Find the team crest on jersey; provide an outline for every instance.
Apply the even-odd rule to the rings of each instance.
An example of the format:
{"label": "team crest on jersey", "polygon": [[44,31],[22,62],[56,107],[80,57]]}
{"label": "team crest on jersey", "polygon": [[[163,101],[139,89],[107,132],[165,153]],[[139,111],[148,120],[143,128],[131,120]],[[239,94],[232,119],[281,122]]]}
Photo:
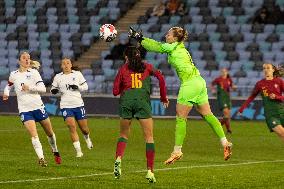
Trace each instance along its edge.
{"label": "team crest on jersey", "polygon": [[74,82],[76,79],[75,77],[72,78]]}
{"label": "team crest on jersey", "polygon": [[274,125],[277,123],[274,121],[271,123]]}
{"label": "team crest on jersey", "polygon": [[31,79],[31,75],[26,75],[26,79],[29,80]]}
{"label": "team crest on jersey", "polygon": [[67,116],[67,114],[66,110],[64,111],[63,112],[63,116]]}
{"label": "team crest on jersey", "polygon": [[277,88],[278,88],[278,84],[275,84],[274,87]]}

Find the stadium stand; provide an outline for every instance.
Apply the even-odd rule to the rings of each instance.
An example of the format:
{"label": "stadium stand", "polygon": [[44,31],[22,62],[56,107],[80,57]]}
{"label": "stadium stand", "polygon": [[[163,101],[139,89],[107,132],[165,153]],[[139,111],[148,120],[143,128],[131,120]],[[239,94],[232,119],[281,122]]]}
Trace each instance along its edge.
{"label": "stadium stand", "polygon": [[[135,0],[62,0],[58,1],[54,0],[6,0],[0,2],[0,39],[2,44],[0,47],[0,77],[1,81],[0,85],[2,90],[6,83],[9,72],[16,69],[18,56],[21,51],[29,51],[32,59],[39,60],[42,64],[42,76],[46,84],[50,84],[53,74],[60,71],[60,61],[62,57],[68,57],[75,60],[90,47],[93,42],[99,39],[99,28],[102,23],[114,23],[122,16],[135,4]],[[93,83],[93,70],[83,70],[89,83]],[[90,85],[90,91],[94,92],[94,85]]]}
{"label": "stadium stand", "polygon": [[[157,40],[163,40],[166,31],[172,26],[178,25],[187,29],[190,34],[190,40],[186,44],[192,55],[194,62],[208,83],[218,75],[218,69],[222,67],[228,68],[235,82],[239,89],[231,94],[235,96],[247,96],[256,80],[260,79],[263,61],[270,61],[276,64],[283,64],[284,52],[284,35],[283,14],[284,0],[184,0],[185,8],[172,15],[166,11],[161,17],[151,15],[153,8],[149,9],[145,15],[139,17],[134,27],[140,27],[146,37],[151,37]],[[60,70],[59,62],[62,57],[70,57],[74,60],[78,59],[90,46],[98,40],[98,29],[102,23],[114,23],[122,17],[135,4],[136,0],[64,0],[60,1],[50,0],[6,0],[0,2],[0,39],[2,44],[0,48],[0,86],[2,91],[6,82],[9,72],[17,68],[17,58],[20,51],[27,50],[31,52],[32,58],[42,62],[42,75],[47,85],[53,75]],[[123,62],[117,58],[105,59],[111,52],[115,44],[111,44],[112,48],[101,52],[101,58],[92,62],[91,68],[82,70],[89,84],[89,92],[102,93],[110,93],[112,88],[112,82],[118,68]],[[152,63],[165,74],[170,94],[176,94],[178,87],[178,79],[167,63],[166,56],[161,54],[147,53],[145,59]],[[254,20],[261,13],[262,7],[266,7],[268,12],[279,12],[272,18],[273,22],[262,24]],[[127,39],[127,33],[121,33],[119,37],[120,44],[124,44]],[[155,87],[155,82],[153,82],[153,94],[158,91]]]}
{"label": "stadium stand", "polygon": [[[281,13],[275,16],[271,14],[276,10],[283,9],[284,0],[270,0],[266,1],[242,0],[189,0],[185,1],[188,14],[181,16],[177,14],[165,14],[159,17],[155,16],[151,16],[152,10],[148,10],[146,15],[139,17],[135,26],[140,27],[143,31],[145,36],[153,38],[157,40],[163,40],[163,37],[169,28],[176,25],[186,28],[190,34],[189,43],[185,43],[192,55],[195,63],[206,80],[209,85],[214,77],[218,76],[218,69],[224,67],[228,68],[235,82],[238,87],[238,91],[232,93],[233,96],[245,96],[249,95],[251,88],[261,77],[262,64],[266,61],[269,61],[279,65],[284,63],[283,59],[284,41],[284,26],[281,22]],[[151,53],[147,53],[146,60],[152,63],[164,73],[170,92],[177,93],[178,80],[173,72],[169,72],[169,67],[165,62],[167,57]],[[253,23],[254,18],[258,15],[262,7],[266,7],[272,17],[272,23],[265,24]],[[103,51],[102,56],[102,62],[105,63]]]}

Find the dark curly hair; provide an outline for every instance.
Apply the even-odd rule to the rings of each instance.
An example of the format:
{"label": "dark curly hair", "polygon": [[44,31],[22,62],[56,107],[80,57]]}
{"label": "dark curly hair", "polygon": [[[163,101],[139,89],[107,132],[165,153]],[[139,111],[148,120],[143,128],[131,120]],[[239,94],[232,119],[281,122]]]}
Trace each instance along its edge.
{"label": "dark curly hair", "polygon": [[273,77],[283,77],[284,75],[284,70],[283,66],[279,65],[280,66],[275,66],[275,65],[269,62],[268,63],[264,63],[263,66],[264,69],[264,65],[271,65],[274,71],[273,73]]}
{"label": "dark curly hair", "polygon": [[128,67],[131,71],[139,73],[143,73],[145,69],[145,66],[142,60],[140,52],[137,47],[133,46],[128,46],[124,52],[124,56],[127,57],[128,61]]}

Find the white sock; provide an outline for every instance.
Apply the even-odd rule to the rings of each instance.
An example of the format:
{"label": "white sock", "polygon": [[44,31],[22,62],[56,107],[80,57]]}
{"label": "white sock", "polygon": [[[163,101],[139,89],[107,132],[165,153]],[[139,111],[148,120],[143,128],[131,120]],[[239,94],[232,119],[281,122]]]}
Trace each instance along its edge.
{"label": "white sock", "polygon": [[88,140],[89,138],[89,134],[85,135],[86,134],[83,135],[85,140]]}
{"label": "white sock", "polygon": [[44,159],[43,151],[42,146],[39,140],[39,138],[40,137],[36,136],[31,138],[34,149],[39,159],[43,158]]}
{"label": "white sock", "polygon": [[174,152],[181,152],[182,146],[174,146]]}
{"label": "white sock", "polygon": [[58,150],[56,142],[56,137],[54,133],[53,134],[50,138],[48,135],[47,139],[48,137],[48,141],[51,147],[53,152],[58,152]]}
{"label": "white sock", "polygon": [[76,151],[77,152],[81,152],[81,148],[80,143],[79,141],[75,141],[74,143],[73,141],[73,145]]}
{"label": "white sock", "polygon": [[220,139],[221,143],[223,147],[227,146],[228,140],[227,141],[226,137],[224,137]]}

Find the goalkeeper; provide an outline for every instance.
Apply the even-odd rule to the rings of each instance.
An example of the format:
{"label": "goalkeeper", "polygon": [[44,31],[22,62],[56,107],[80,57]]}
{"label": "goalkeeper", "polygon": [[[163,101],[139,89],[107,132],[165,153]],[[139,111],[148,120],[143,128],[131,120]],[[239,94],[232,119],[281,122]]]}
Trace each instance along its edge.
{"label": "goalkeeper", "polygon": [[192,60],[190,53],[187,51],[183,42],[188,39],[188,34],[186,30],[180,27],[172,27],[167,33],[165,37],[166,39],[166,43],[162,43],[142,36],[142,32],[138,32],[130,28],[129,37],[136,39],[148,51],[160,53],[166,53],[168,56],[168,62],[176,71],[181,83],[178,95],[176,109],[176,119],[175,142],[174,150],[169,158],[165,162],[165,164],[171,164],[180,159],[183,154],[181,150],[186,134],[186,129],[187,117],[193,106],[195,106],[197,110],[202,116],[204,120],[208,123],[218,137],[224,149],[224,160],[228,160],[232,154],[231,149],[232,144],[227,140],[219,120],[213,115],[210,108],[205,80],[200,75]]}

